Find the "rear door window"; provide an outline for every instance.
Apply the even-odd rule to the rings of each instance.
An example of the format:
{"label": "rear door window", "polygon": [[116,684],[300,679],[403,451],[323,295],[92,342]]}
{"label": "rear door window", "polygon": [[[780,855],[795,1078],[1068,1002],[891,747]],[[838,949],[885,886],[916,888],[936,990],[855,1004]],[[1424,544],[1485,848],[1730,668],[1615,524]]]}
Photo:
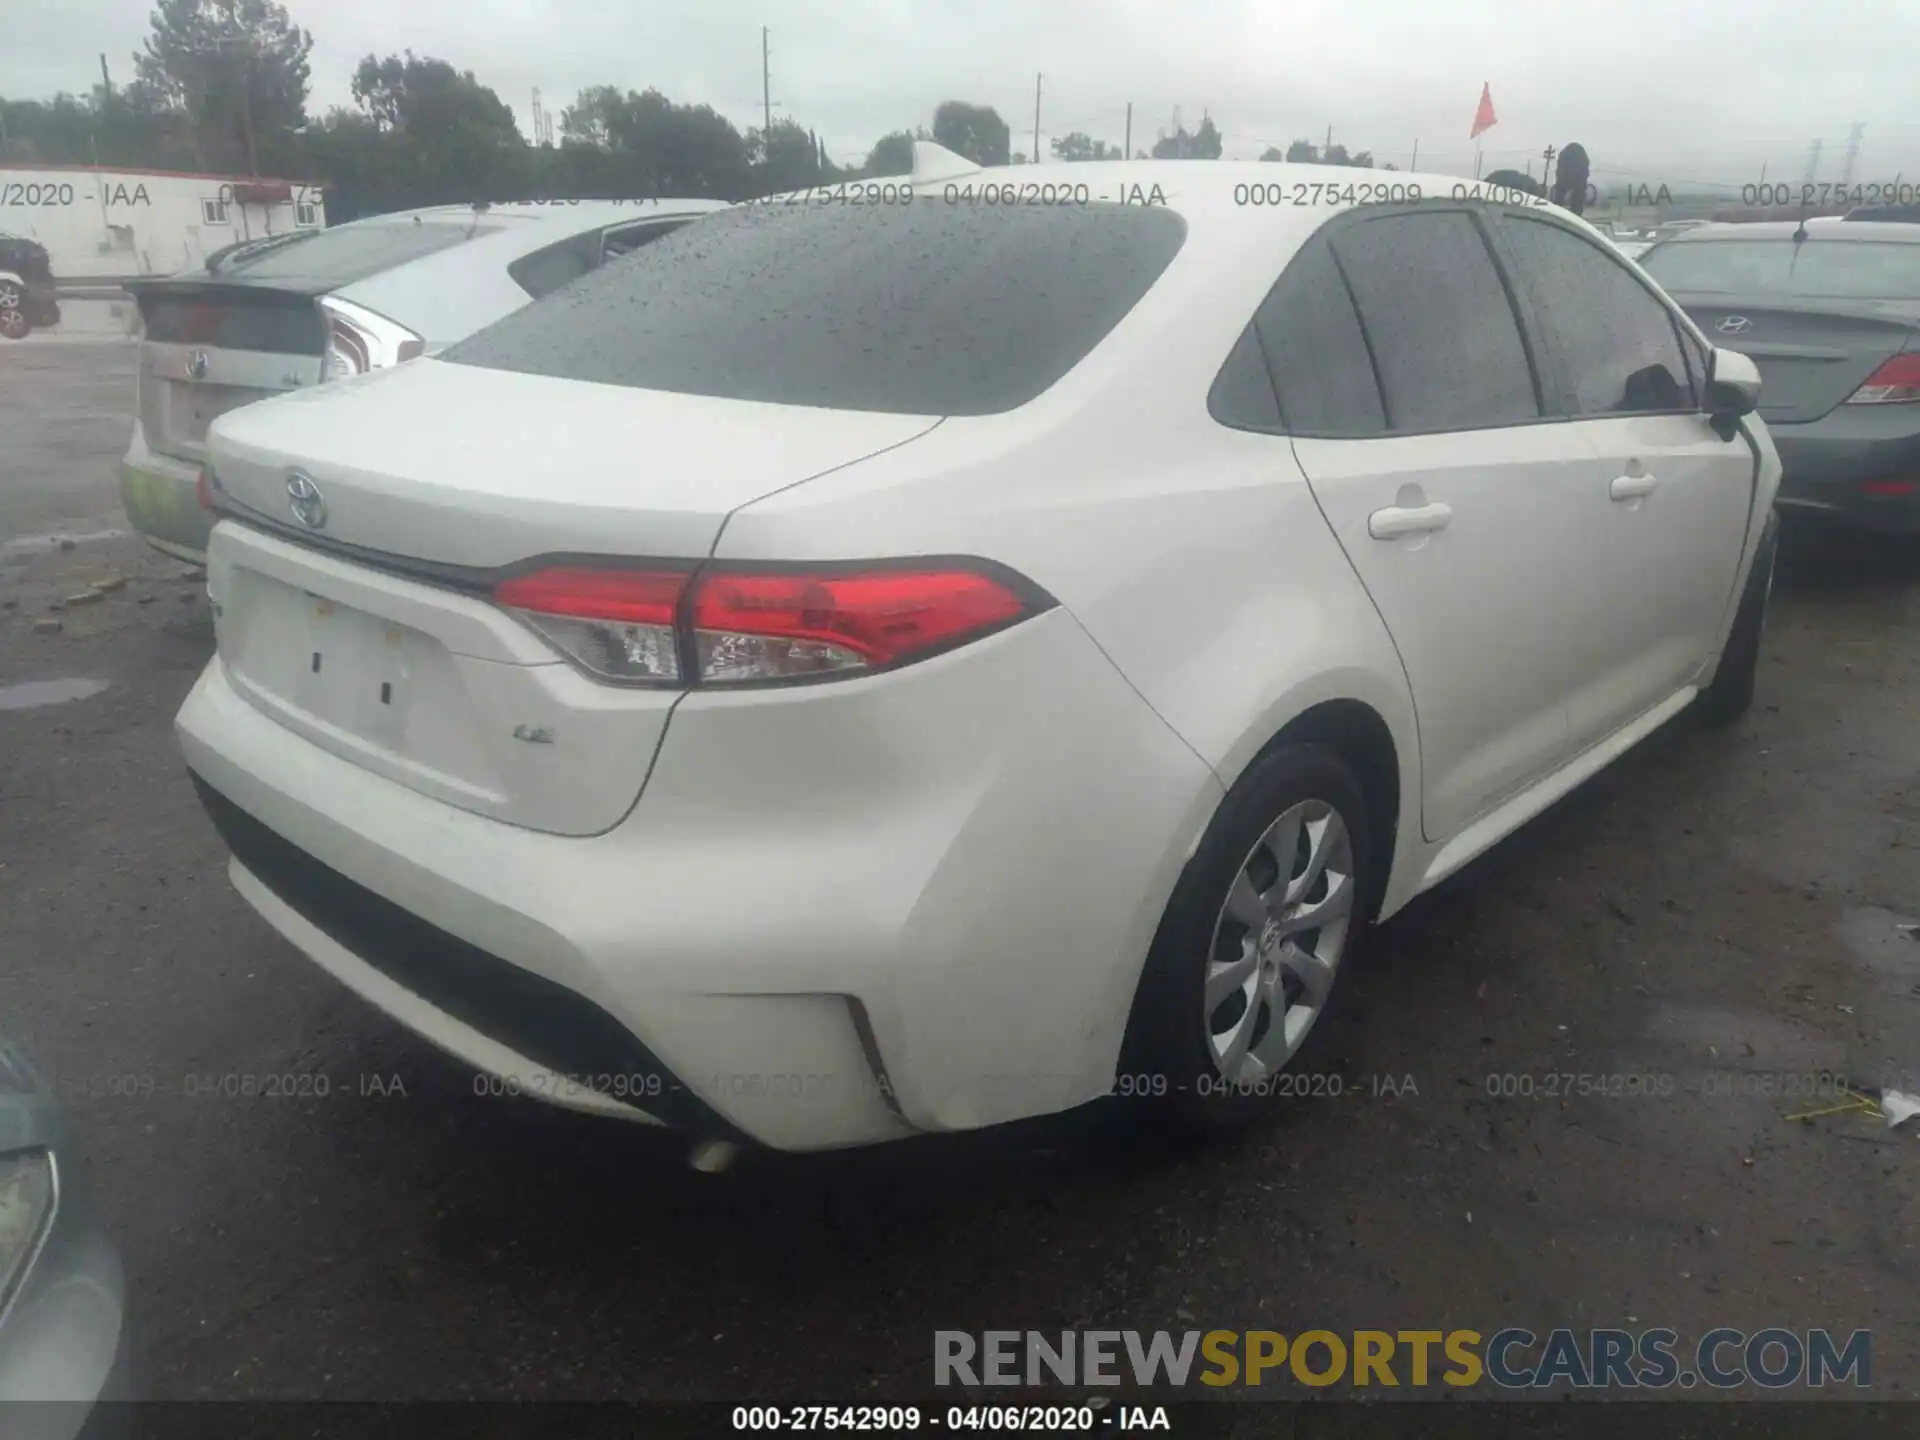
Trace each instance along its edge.
{"label": "rear door window", "polygon": [[443,361],[625,386],[755,401],[904,414],[985,415],[1017,408],[1057,382],[1111,332],[1163,274],[1185,241],[1185,220],[1163,206],[1104,204],[1044,207],[948,205],[926,197],[899,207],[750,206],[718,213],[677,231],[476,333],[442,353]]}
{"label": "rear door window", "polygon": [[1257,313],[1255,327],[1278,391],[1285,424],[1293,434],[1362,438],[1385,431],[1386,417],[1374,368],[1345,279],[1324,236],[1315,236],[1292,261]]}
{"label": "rear door window", "polygon": [[1496,221],[1549,344],[1562,365],[1572,415],[1589,416],[1629,413],[1692,411],[1694,397],[1676,323],[1668,309],[1619,261],[1592,242],[1552,222],[1506,212]]}
{"label": "rear door window", "polygon": [[540,298],[591,272],[600,262],[602,252],[600,237],[596,231],[572,236],[521,257],[507,266],[509,276],[532,298]]}
{"label": "rear door window", "polygon": [[1532,367],[1505,287],[1472,216],[1464,212],[1447,210],[1379,216],[1341,227],[1331,245],[1346,278],[1379,376],[1388,430],[1396,433],[1491,428],[1538,419],[1542,413]]}
{"label": "rear door window", "polygon": [[538,299],[588,274],[607,261],[623,256],[664,236],[686,222],[655,222],[639,225],[630,225],[572,236],[517,259],[508,266],[509,276],[532,297]]}

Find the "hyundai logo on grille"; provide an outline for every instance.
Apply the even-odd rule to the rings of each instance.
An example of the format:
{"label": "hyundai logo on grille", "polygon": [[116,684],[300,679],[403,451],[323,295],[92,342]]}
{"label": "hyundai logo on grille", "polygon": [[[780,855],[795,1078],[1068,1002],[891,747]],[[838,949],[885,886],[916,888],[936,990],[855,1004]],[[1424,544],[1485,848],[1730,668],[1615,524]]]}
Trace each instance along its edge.
{"label": "hyundai logo on grille", "polygon": [[208,373],[210,362],[209,357],[204,350],[196,350],[191,353],[186,364],[188,377],[196,381],[204,380]]}
{"label": "hyundai logo on grille", "polygon": [[325,526],[328,513],[325,500],[315,482],[306,474],[296,471],[289,474],[286,487],[293,515],[302,525],[317,531]]}
{"label": "hyundai logo on grille", "polygon": [[1717,329],[1722,332],[1730,334],[1739,333],[1749,329],[1752,322],[1745,316],[1731,315],[1722,319],[1718,324]]}

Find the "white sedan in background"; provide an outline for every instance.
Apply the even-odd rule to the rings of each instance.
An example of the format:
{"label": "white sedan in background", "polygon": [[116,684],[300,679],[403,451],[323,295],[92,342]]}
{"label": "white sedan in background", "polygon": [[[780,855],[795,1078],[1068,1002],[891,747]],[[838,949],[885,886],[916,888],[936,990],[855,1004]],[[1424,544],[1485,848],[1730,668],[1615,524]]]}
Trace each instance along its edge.
{"label": "white sedan in background", "polygon": [[[983,171],[923,146],[918,177],[737,210],[676,233],[429,359],[223,415],[208,442],[218,652],[178,714],[180,743],[246,900],[318,966],[480,1072],[476,1086],[683,1128],[696,1137],[808,1150],[982,1126],[1124,1093],[1153,1117],[1200,1130],[1256,1116],[1303,1055],[1363,933],[1691,706],[1724,724],[1749,705],[1772,565],[1777,464],[1747,359],[1718,349],[1590,226],[1554,208],[1451,201],[1452,179],[1215,162],[1096,163]],[[1246,203],[1298,182],[1336,193],[1318,206]]]}
{"label": "white sedan in background", "polygon": [[135,532],[164,553],[194,562],[203,558],[210,523],[195,494],[209,427],[218,416],[271,395],[389,367],[464,337],[604,263],[725,205],[717,200],[565,201],[443,206],[380,215],[326,229],[304,228],[224,248],[198,269],[132,283],[141,321],[135,424],[122,469],[123,506]]}

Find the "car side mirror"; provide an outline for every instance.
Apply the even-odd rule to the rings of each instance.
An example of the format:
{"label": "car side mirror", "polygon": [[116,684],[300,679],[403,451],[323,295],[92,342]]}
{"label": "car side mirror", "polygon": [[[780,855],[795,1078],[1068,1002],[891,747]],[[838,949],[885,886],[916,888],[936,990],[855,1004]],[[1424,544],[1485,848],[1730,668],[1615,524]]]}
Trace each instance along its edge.
{"label": "car side mirror", "polygon": [[1715,347],[1710,354],[1705,392],[1705,409],[1716,431],[1724,439],[1731,439],[1738,428],[1738,419],[1756,409],[1761,389],[1761,376],[1754,362],[1748,357],[1736,351]]}

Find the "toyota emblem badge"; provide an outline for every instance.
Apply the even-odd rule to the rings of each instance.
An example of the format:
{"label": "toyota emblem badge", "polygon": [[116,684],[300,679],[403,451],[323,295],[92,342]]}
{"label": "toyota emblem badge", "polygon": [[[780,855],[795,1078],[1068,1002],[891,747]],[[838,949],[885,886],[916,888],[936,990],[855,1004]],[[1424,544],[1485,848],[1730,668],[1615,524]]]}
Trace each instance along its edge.
{"label": "toyota emblem badge", "polygon": [[289,474],[286,484],[292,515],[306,528],[316,530],[324,528],[328,515],[325,499],[312,478],[301,472],[296,471]]}
{"label": "toyota emblem badge", "polygon": [[185,366],[188,377],[196,381],[204,380],[208,373],[210,362],[207,353],[203,350],[195,350],[190,355]]}

